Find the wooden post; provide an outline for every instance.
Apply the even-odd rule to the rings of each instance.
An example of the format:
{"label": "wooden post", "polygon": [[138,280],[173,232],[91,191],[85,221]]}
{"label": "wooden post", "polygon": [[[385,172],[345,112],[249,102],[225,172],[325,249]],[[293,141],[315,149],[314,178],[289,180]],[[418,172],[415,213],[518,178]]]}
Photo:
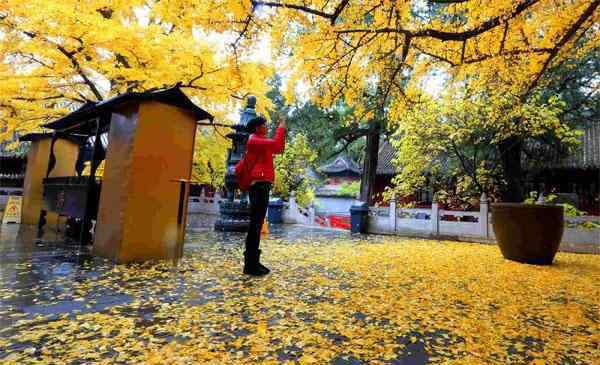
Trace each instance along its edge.
{"label": "wooden post", "polygon": [[180,259],[183,255],[183,245],[185,236],[185,232],[187,223],[188,207],[188,201],[189,193],[190,181],[182,180],[175,180],[175,182],[179,182],[179,200],[178,204],[177,227],[178,232],[177,243],[177,253],[175,259]]}
{"label": "wooden post", "polygon": [[[187,204],[179,205],[182,192],[181,185],[173,180],[189,180],[191,176],[194,134],[196,130],[196,121],[193,115],[181,108],[155,101],[145,101],[126,105],[113,112],[110,125],[110,135],[98,212],[98,219],[93,249],[94,254],[122,263],[162,259],[177,259],[181,253],[181,238],[187,216]],[[186,196],[187,186],[182,193]]]}
{"label": "wooden post", "polygon": [[58,134],[55,132],[53,132],[50,144],[48,163],[46,174],[47,179],[54,168],[56,164],[56,158],[54,150],[56,142],[58,138]]}
{"label": "wooden post", "polygon": [[22,224],[33,225],[39,224],[40,220],[45,221],[52,226],[56,225],[57,217],[56,213],[50,213],[41,217],[40,212],[44,210],[43,193],[43,179],[49,176],[69,176],[75,173],[74,167],[78,151],[78,145],[70,140],[61,138],[56,139],[53,146],[55,162],[53,163],[54,167],[49,171],[52,141],[52,135],[48,134],[32,134],[25,137],[24,141],[31,141],[31,146],[27,156],[27,166],[23,189]]}
{"label": "wooden post", "polygon": [[[86,238],[86,231],[91,223],[91,217],[92,213],[90,210],[92,198],[94,199],[96,193],[95,191],[96,177],[95,173],[101,161],[98,160],[100,154],[101,144],[101,122],[100,118],[96,118],[96,127],[93,151],[90,163],[90,174],[87,181],[87,190],[85,206],[85,215],[82,221],[82,225],[80,230],[79,243],[83,244],[88,242],[84,242]],[[107,125],[110,121],[110,114],[109,114],[102,117]]]}

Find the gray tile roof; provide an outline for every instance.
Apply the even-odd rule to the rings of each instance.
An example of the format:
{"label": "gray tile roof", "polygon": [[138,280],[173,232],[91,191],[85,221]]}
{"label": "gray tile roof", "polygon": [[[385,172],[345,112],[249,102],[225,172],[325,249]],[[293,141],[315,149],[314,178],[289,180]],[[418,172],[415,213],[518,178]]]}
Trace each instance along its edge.
{"label": "gray tile roof", "polygon": [[397,169],[391,161],[396,157],[396,150],[388,140],[384,140],[379,150],[378,157],[378,161],[376,171],[376,175],[394,175],[397,173]]}
{"label": "gray tile roof", "polygon": [[347,171],[356,174],[360,174],[362,170],[358,163],[356,162],[346,154],[340,154],[333,159],[327,163],[319,167],[318,169],[321,173],[328,174],[335,174]]}

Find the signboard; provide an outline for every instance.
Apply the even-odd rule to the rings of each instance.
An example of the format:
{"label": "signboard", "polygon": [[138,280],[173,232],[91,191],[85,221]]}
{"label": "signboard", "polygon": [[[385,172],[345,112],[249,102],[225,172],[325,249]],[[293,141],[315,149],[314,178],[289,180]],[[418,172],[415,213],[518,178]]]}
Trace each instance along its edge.
{"label": "signboard", "polygon": [[2,224],[2,225],[13,223],[20,224],[21,220],[22,196],[14,196],[10,195],[8,201],[5,207]]}

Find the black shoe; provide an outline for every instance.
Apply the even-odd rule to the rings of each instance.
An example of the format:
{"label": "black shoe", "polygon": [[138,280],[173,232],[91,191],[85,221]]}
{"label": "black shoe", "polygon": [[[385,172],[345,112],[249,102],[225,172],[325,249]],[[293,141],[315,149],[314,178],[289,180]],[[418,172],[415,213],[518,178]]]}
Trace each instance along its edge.
{"label": "black shoe", "polygon": [[270,269],[269,269],[260,263],[260,256],[262,252],[260,249],[258,252],[257,260],[257,264],[259,268],[261,271],[265,272],[265,275],[269,273],[270,273]]}
{"label": "black shoe", "polygon": [[263,276],[269,273],[271,271],[259,263],[259,259],[260,251],[257,253],[250,253],[244,252],[244,266],[243,273],[254,276]]}

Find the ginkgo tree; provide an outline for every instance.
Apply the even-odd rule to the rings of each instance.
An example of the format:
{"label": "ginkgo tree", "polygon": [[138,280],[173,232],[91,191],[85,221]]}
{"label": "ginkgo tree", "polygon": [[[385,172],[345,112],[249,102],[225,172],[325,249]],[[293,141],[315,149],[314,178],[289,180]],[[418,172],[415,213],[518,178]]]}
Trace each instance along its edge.
{"label": "ginkgo tree", "polygon": [[[452,82],[469,83],[472,88],[486,88],[491,83],[501,84],[500,92],[511,92],[519,103],[526,103],[536,88],[547,82],[544,77],[549,68],[582,55],[598,41],[599,0],[434,0],[424,1],[354,0],[270,1],[248,0],[237,1],[207,0],[198,5],[203,9],[221,9],[216,21],[189,13],[189,23],[226,24],[239,34],[238,48],[250,47],[268,30],[274,51],[287,56],[291,81],[302,80],[313,85],[311,97],[320,104],[331,105],[341,97],[356,110],[356,118],[381,123],[387,120],[401,120],[405,112],[420,102],[432,72],[445,72]],[[516,201],[522,199],[518,186],[521,182],[520,163],[523,142],[519,136],[507,135],[496,142],[503,156],[502,169],[508,185],[503,199]],[[379,138],[369,138],[367,142],[368,155],[365,161],[366,178],[373,179]],[[370,195],[368,184],[362,195],[364,199]],[[372,127],[366,133],[378,133],[378,128]],[[569,52],[579,43],[579,52]],[[522,121],[517,117],[512,123],[519,125]],[[365,103],[366,98],[377,102]]]}
{"label": "ginkgo tree", "polygon": [[215,26],[193,29],[173,20],[169,21],[164,2],[136,0],[132,1],[70,0],[53,1],[47,0],[3,0],[0,5],[0,139],[11,139],[16,132],[21,133],[38,128],[40,124],[62,115],[84,103],[100,101],[120,93],[180,85],[198,104],[222,118],[250,92],[259,96],[259,108],[269,105],[264,95],[268,86],[262,81],[273,72],[269,65],[233,52],[230,46],[232,35]]}
{"label": "ginkgo tree", "polygon": [[[599,0],[268,0],[205,0],[133,1],[69,0],[54,2],[46,0],[4,0],[0,6],[0,48],[5,56],[0,72],[3,84],[0,101],[4,130],[29,127],[64,111],[53,107],[67,101],[97,100],[107,95],[131,89],[143,89],[181,82],[203,103],[227,108],[233,98],[252,91],[262,97],[267,88],[264,68],[251,55],[259,47],[285,69],[287,81],[292,85],[299,81],[310,84],[309,95],[317,105],[329,106],[341,99],[354,110],[356,120],[370,122],[356,136],[367,135],[362,198],[368,201],[372,191],[380,133],[387,120],[400,121],[408,110],[421,101],[433,72],[443,72],[453,83],[468,83],[470,88],[483,89],[492,84],[500,84],[498,92],[510,92],[522,104],[544,83],[547,70],[573,58],[582,57],[599,39]],[[507,135],[496,143],[502,155],[502,171],[507,182],[504,200],[520,200],[522,141],[519,136]],[[220,49],[206,40],[218,33],[229,45]],[[292,102],[294,87],[287,87],[286,99]],[[517,117],[512,123],[519,125],[522,121]],[[579,52],[572,52],[577,43]],[[103,87],[96,80],[105,80]]]}
{"label": "ginkgo tree", "polygon": [[502,169],[503,157],[497,145],[509,136],[522,141],[524,175],[532,175],[579,148],[581,129],[588,128],[600,118],[600,90],[595,84],[600,76],[597,59],[600,47],[596,47],[575,62],[571,61],[549,70],[545,77],[548,83],[535,89],[523,100],[498,83],[489,83],[486,88],[471,88],[468,83],[447,88],[441,97],[436,98],[423,96],[421,103],[413,105],[394,125],[394,137],[392,141],[399,151],[396,162],[400,172],[395,178],[396,187],[387,193],[410,194],[417,189],[429,184],[434,191],[449,190],[456,197],[469,198],[478,197],[484,192],[490,197],[502,196],[506,187],[506,181]]}
{"label": "ginkgo tree", "polygon": [[[566,147],[576,146],[578,139],[578,131],[571,128],[559,118],[564,109],[564,102],[557,98],[552,98],[544,103],[538,98],[530,98],[527,103],[520,103],[516,96],[508,94],[488,94],[480,92],[469,94],[469,90],[460,89],[439,99],[429,98],[409,109],[401,121],[394,125],[395,132],[392,141],[399,154],[394,162],[399,168],[399,174],[394,178],[395,188],[387,192],[388,198],[393,195],[408,196],[421,187],[430,186],[435,191],[448,193],[454,197],[466,199],[479,196],[483,193],[495,198],[502,195],[506,185],[502,171],[502,156],[498,151],[497,144],[508,135],[517,137],[532,144],[552,137]],[[515,124],[517,118],[520,122]]]}

